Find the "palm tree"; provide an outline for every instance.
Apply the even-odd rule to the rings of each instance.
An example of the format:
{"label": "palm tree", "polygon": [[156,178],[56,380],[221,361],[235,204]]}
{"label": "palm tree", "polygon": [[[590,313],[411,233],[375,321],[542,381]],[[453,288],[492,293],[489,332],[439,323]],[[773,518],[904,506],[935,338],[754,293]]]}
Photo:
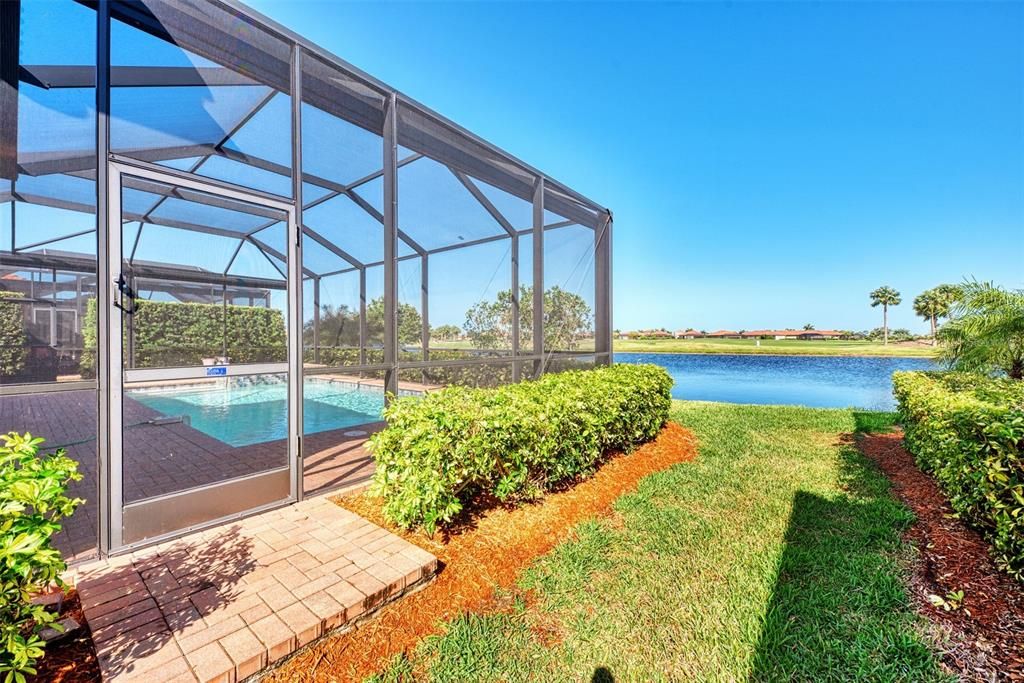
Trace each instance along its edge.
{"label": "palm tree", "polygon": [[989,283],[969,281],[959,288],[960,297],[952,308],[949,321],[938,332],[944,344],[939,357],[955,369],[987,373],[1002,371],[1012,378],[1018,380],[1024,379],[1024,290],[1006,290]]}
{"label": "palm tree", "polygon": [[923,292],[914,299],[913,305],[915,313],[929,321],[931,326],[932,346],[937,345],[937,320],[941,317],[948,317],[951,307],[960,296],[960,289],[956,285],[942,284]]}
{"label": "palm tree", "polygon": [[899,292],[893,288],[888,286],[881,286],[870,293],[871,303],[871,307],[883,306],[883,340],[885,346],[888,342],[887,312],[889,306],[895,306],[901,304],[901,296]]}
{"label": "palm tree", "polygon": [[815,330],[815,328],[813,324],[809,323],[803,326],[803,330],[806,331],[811,331]]}

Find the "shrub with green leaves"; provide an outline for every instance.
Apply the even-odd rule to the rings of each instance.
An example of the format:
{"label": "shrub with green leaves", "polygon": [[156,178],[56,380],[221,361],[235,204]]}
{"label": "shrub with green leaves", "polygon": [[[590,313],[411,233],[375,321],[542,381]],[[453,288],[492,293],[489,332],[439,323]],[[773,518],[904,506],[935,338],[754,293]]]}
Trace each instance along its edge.
{"label": "shrub with green leaves", "polygon": [[16,376],[24,370],[28,356],[27,346],[28,342],[21,305],[14,300],[23,296],[21,292],[9,291],[0,291],[0,376],[9,377]]}
{"label": "shrub with green leaves", "polygon": [[81,479],[76,463],[59,450],[52,454],[39,455],[39,446],[44,439],[12,433],[0,436],[0,673],[6,683],[25,681],[25,674],[36,674],[34,664],[43,654],[43,642],[37,633],[48,625],[57,628],[56,615],[31,602],[31,597],[54,584],[63,586],[60,576],[66,565],[59,551],[52,547],[51,538],[60,528],[60,520],[71,514],[82,501],[65,496],[68,483]]}
{"label": "shrub with green leaves", "polygon": [[893,377],[894,389],[905,430],[905,443],[921,468],[933,475],[959,517],[982,533],[990,543],[997,564],[1018,579],[1024,580],[1024,382],[957,372],[898,372]]}
{"label": "shrub with green leaves", "polygon": [[557,484],[588,475],[607,451],[628,450],[655,437],[668,419],[672,379],[664,369],[653,365],[615,365],[596,369],[547,375],[538,380],[488,389],[450,387],[421,397],[398,398],[384,412],[389,426],[369,439],[376,463],[372,492],[383,497],[385,517],[405,528],[421,524],[430,532],[453,519],[474,495],[488,492],[504,502],[528,499]]}

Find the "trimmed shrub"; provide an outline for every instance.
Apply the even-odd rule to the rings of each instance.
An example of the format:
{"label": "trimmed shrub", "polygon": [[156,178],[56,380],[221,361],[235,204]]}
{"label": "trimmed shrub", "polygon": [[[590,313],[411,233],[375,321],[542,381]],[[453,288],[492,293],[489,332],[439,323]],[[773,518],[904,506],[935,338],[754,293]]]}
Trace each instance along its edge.
{"label": "trimmed shrub", "polygon": [[655,437],[668,418],[672,380],[664,369],[653,365],[616,365],[609,367],[547,375],[538,380],[488,389],[451,387],[420,397],[397,398],[384,412],[389,427],[371,437],[369,444],[376,462],[372,491],[384,498],[384,516],[404,528],[421,524],[429,531],[452,520],[472,496],[487,492],[506,502],[527,499],[556,484],[588,475],[603,455],[611,450],[628,450]]}
{"label": "trimmed shrub", "polygon": [[982,533],[990,543],[997,565],[1024,581],[1024,382],[956,372],[897,372],[893,376],[894,389],[905,430],[905,443],[921,468],[933,475],[959,517]]}
{"label": "trimmed shrub", "polygon": [[24,319],[20,304],[12,300],[23,296],[22,292],[8,291],[2,291],[0,302],[0,376],[11,377],[19,375],[25,369],[28,356],[28,339],[25,328]]}
{"label": "trimmed shrub", "polygon": [[72,513],[82,500],[68,498],[65,494],[68,482],[81,479],[76,464],[60,450],[53,454],[39,455],[39,446],[44,439],[13,433],[0,436],[0,673],[6,682],[15,681],[24,682],[26,674],[35,674],[34,663],[42,657],[44,643],[37,633],[48,624],[59,629],[55,614],[31,602],[31,597],[54,584],[63,585],[59,576],[66,566],[59,551],[52,547],[50,537],[60,529],[59,521]]}
{"label": "trimmed shrub", "polygon": [[[147,301],[138,300],[133,318],[135,335],[134,368],[197,365],[203,358],[225,356],[233,363],[273,362],[286,360],[287,336],[282,310],[272,308],[232,305]],[[96,300],[90,299],[83,326],[85,348],[81,364],[83,377],[95,376],[95,339]]]}

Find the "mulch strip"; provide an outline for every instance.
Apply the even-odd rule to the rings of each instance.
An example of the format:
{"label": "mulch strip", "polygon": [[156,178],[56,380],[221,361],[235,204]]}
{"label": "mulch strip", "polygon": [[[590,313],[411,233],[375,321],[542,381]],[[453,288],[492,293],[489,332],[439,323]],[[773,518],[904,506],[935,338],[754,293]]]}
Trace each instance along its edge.
{"label": "mulch strip", "polygon": [[101,679],[100,669],[88,626],[76,591],[72,590],[64,599],[60,614],[61,618],[74,617],[82,626],[80,630],[48,645],[45,650],[45,657],[36,665],[37,675],[28,679],[33,682],[86,683],[95,683]]}
{"label": "mulch strip", "polygon": [[690,431],[670,422],[656,439],[628,455],[611,456],[592,477],[562,491],[550,493],[533,504],[513,509],[490,505],[472,511],[447,535],[430,538],[421,533],[399,532],[381,518],[378,502],[365,495],[342,497],[335,502],[399,534],[438,557],[442,568],[435,580],[417,592],[411,593],[379,610],[373,618],[351,630],[325,638],[262,677],[264,681],[358,681],[383,669],[394,656],[410,651],[423,637],[440,632],[443,624],[468,611],[503,608],[495,599],[495,589],[512,587],[522,570],[568,537],[574,525],[586,519],[608,514],[615,499],[633,490],[644,476],[696,458],[696,442]]}
{"label": "mulch strip", "polygon": [[[879,465],[893,483],[895,493],[915,514],[916,520],[905,536],[919,549],[919,560],[914,568],[911,589],[920,612],[950,635],[950,643],[942,655],[944,664],[954,673],[967,680],[1004,681],[1024,681],[1024,586],[996,568],[983,538],[954,516],[951,507],[933,479],[917,468],[912,455],[902,447],[902,432],[862,435],[857,439],[860,450]],[[948,611],[929,602],[929,595],[944,597],[955,591],[963,591],[964,597],[961,607]]]}

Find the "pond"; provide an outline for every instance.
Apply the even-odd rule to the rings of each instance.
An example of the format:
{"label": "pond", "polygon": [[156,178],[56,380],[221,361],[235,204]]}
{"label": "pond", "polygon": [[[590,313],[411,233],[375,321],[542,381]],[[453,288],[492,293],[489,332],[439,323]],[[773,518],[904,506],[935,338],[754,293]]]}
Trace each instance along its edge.
{"label": "pond", "polygon": [[892,395],[891,376],[894,371],[936,369],[933,360],[922,358],[757,355],[726,354],[615,353],[615,361],[625,363],[652,363],[665,367],[676,381],[672,391],[673,398],[683,399],[754,404],[785,404],[818,407],[854,407],[873,410],[895,410],[895,401]]}

